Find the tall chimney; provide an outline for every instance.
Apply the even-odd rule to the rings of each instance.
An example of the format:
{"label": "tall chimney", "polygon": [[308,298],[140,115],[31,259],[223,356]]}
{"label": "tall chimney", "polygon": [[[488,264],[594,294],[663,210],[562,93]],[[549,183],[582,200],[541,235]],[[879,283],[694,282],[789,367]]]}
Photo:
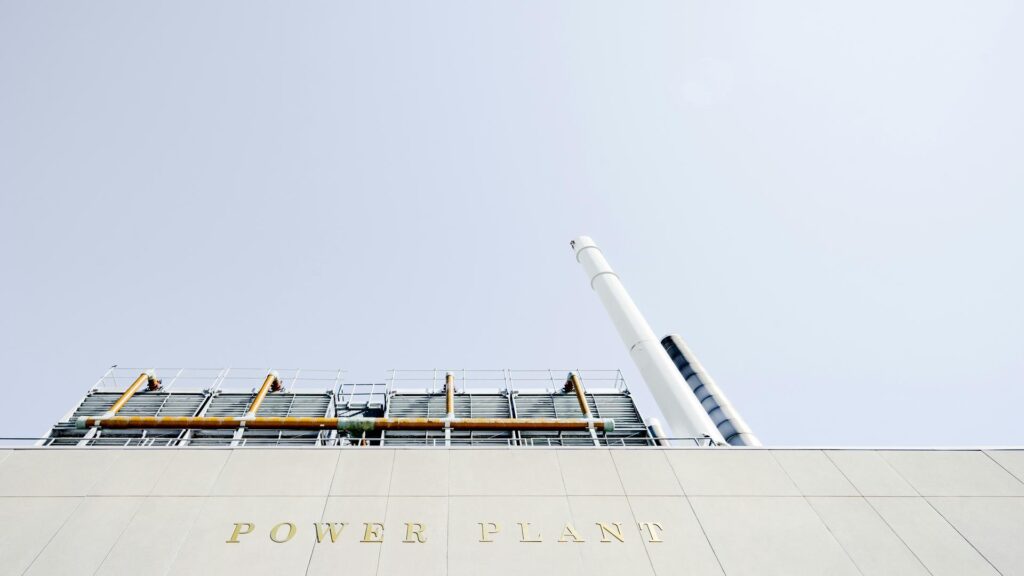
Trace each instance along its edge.
{"label": "tall chimney", "polygon": [[713,442],[724,445],[724,439],[687,384],[663,348],[652,330],[593,240],[586,236],[580,236],[570,243],[578,262],[582,265],[592,288],[596,292],[665,418],[665,422],[675,437],[710,437]]}

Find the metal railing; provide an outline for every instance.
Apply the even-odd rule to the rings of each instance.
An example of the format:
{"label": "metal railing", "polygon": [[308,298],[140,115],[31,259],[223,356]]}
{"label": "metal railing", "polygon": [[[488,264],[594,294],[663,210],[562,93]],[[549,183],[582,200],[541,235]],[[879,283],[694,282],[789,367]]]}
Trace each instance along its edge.
{"label": "metal railing", "polygon": [[[232,445],[216,438],[101,437],[92,438],[28,437],[0,437],[0,448],[61,447],[100,448],[297,448],[333,447],[338,448],[446,448],[444,437],[420,438],[413,442],[394,443],[386,439],[345,437],[322,438],[313,443],[309,437],[284,438],[241,438]],[[593,448],[712,447],[711,439],[690,437],[653,439],[648,437],[618,438],[599,437],[596,442],[589,438],[584,442],[565,443],[565,439],[555,438],[478,438],[461,440],[452,438],[450,447],[456,448],[485,447],[534,448]]]}

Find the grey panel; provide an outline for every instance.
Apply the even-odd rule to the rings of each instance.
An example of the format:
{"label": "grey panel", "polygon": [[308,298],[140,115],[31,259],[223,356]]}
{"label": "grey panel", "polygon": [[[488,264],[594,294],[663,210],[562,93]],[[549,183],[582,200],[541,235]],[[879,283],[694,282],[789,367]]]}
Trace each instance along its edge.
{"label": "grey panel", "polygon": [[210,493],[214,495],[225,496],[244,494],[248,496],[270,496],[281,495],[304,496],[327,495],[339,456],[339,450],[318,450],[275,448],[265,448],[253,449],[247,448],[232,451],[228,460],[219,474]]}
{"label": "grey panel", "polygon": [[64,497],[0,497],[0,525],[8,527],[0,533],[0,576],[20,576],[61,527],[83,499]]}
{"label": "grey panel", "polygon": [[[293,416],[298,417],[318,417],[333,416],[333,394],[328,392],[319,393],[291,392],[269,393],[264,399],[258,411],[258,416],[275,417]],[[238,438],[239,442],[246,446],[277,445],[309,445],[326,442],[336,431],[272,430],[245,430]],[[218,393],[212,397],[203,415],[210,417],[239,417],[245,415],[255,395],[254,393]],[[199,446],[229,445],[235,440],[236,430],[194,430],[190,445]]]}
{"label": "grey panel", "polygon": [[[182,552],[176,556],[167,574],[173,576],[188,576],[214,574],[282,575],[303,574],[308,566],[315,542],[314,525],[321,518],[327,497],[266,496],[257,498],[235,497],[209,497],[181,547]],[[296,535],[286,543],[275,544],[268,539],[271,528],[280,522],[292,522],[296,527]],[[251,534],[242,536],[239,544],[226,544],[235,522],[250,522],[256,526]]]}
{"label": "grey panel", "polygon": [[[442,394],[415,394],[401,393],[390,396],[387,412],[389,417],[432,418],[444,418],[446,414],[446,396]],[[512,416],[508,398],[501,394],[486,394],[460,393],[453,397],[456,418],[507,418]],[[384,443],[391,446],[410,445],[444,445],[444,430],[429,430],[427,431],[388,431],[384,433]],[[471,444],[492,444],[507,445],[512,435],[512,431],[466,431],[452,430],[451,435],[452,445]]]}
{"label": "grey panel", "polygon": [[882,457],[924,496],[1024,496],[1024,485],[997,463],[980,451],[943,451],[919,450],[915,451],[881,451]]}
{"label": "grey panel", "polygon": [[[255,395],[254,393],[218,393],[213,395],[202,415],[209,417],[239,417],[244,415]],[[189,446],[219,446],[230,445],[235,434],[235,430],[194,430],[191,435]]]}
{"label": "grey panel", "polygon": [[804,498],[782,497],[731,497],[709,496],[689,498],[726,573],[730,576],[792,576],[798,574],[858,575],[859,571],[845,552]]}
{"label": "grey panel", "polygon": [[651,542],[650,535],[640,529],[640,536],[643,541],[656,574],[660,576],[721,576],[724,572],[687,499],[683,497],[655,497],[629,496],[628,501],[638,528],[642,528],[639,524],[656,522],[664,528],[659,535],[662,542]]}
{"label": "grey panel", "polygon": [[[646,427],[631,397],[625,393],[593,393],[587,392],[586,397],[588,406],[593,417],[615,419],[615,429],[611,432],[598,434],[601,443],[611,446],[638,446],[650,445],[651,441]],[[574,393],[529,394],[521,393],[513,397],[513,402],[516,418],[582,418],[583,414],[580,408],[578,400]],[[547,431],[521,431],[520,436],[538,446],[590,446],[594,444],[593,439],[588,431],[551,432]]]}
{"label": "grey panel", "polygon": [[1024,450],[990,450],[985,453],[994,460],[1019,480],[1024,482]]}
{"label": "grey panel", "polygon": [[829,458],[821,450],[773,450],[772,454],[792,481],[803,495],[834,496],[851,496],[858,495],[857,491]]}
{"label": "grey panel", "polygon": [[49,576],[61,574],[91,574],[96,571],[143,501],[141,497],[127,498],[117,497],[91,498],[85,498],[26,571],[25,576]]}
{"label": "grey panel", "polygon": [[691,495],[799,495],[797,488],[775,459],[769,450],[718,449],[693,449],[689,450],[671,450],[665,452],[685,493]]}
{"label": "grey panel", "polygon": [[[258,416],[275,417],[324,417],[333,414],[333,395],[329,393],[292,393],[285,392],[268,394],[258,410]],[[337,431],[267,430],[246,430],[242,435],[243,444],[247,446],[272,445],[304,445],[314,444],[329,437]]]}
{"label": "grey panel", "polygon": [[98,576],[137,576],[141,574],[152,575],[164,574],[169,569],[183,542],[204,504],[204,500],[200,498],[177,497],[173,498],[146,498],[141,505],[104,560],[96,574]]}
{"label": "grey panel", "polygon": [[46,450],[17,450],[0,465],[0,496],[84,496],[97,479],[124,453],[118,450],[61,449]]}
{"label": "grey panel", "polygon": [[384,522],[387,514],[388,498],[378,497],[329,497],[319,522],[328,523],[343,522],[347,524],[342,530],[341,537],[335,542],[314,545],[306,576],[372,575],[376,574],[381,551],[380,544],[366,544],[359,541],[364,532],[363,522]]}
{"label": "grey panel", "polygon": [[914,496],[918,494],[900,474],[887,463],[877,451],[871,450],[826,450],[825,453],[829,458],[863,496]]}
{"label": "grey panel", "polygon": [[928,499],[944,518],[1005,576],[1024,575],[1024,498],[952,497],[934,497]]}
{"label": "grey panel", "polygon": [[813,497],[808,500],[830,531],[854,562],[864,576],[925,576],[930,574],[912,552],[888,526],[878,513],[863,498],[835,497]]}
{"label": "grey panel", "polygon": [[[119,416],[194,416],[199,412],[208,396],[201,392],[170,392],[141,390],[131,397],[118,413]],[[68,420],[55,425],[50,433],[49,445],[75,445],[90,431],[76,428],[75,423],[79,416],[98,416],[106,413],[121,394],[120,392],[92,392],[84,398]],[[116,430],[102,430],[90,441],[90,445],[105,446],[161,445],[173,445],[183,434],[185,430],[165,429],[120,429]]]}
{"label": "grey panel", "polygon": [[867,499],[893,530],[914,553],[934,576],[993,576],[998,573],[985,558],[968,542],[923,498],[901,497],[875,497]]}
{"label": "grey panel", "polygon": [[501,449],[453,450],[450,455],[449,495],[532,495],[541,496],[564,495],[565,490],[555,450],[532,450],[524,449],[512,450],[505,448]]}

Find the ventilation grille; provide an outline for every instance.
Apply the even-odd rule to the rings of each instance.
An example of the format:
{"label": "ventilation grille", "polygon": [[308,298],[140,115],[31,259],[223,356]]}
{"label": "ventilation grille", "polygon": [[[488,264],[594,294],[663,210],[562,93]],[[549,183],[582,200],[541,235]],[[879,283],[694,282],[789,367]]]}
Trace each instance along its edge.
{"label": "ventilation grille", "polygon": [[[446,395],[442,394],[395,394],[390,398],[388,409],[388,417],[441,418],[446,417]],[[501,394],[457,394],[454,397],[455,416],[461,418],[507,418],[512,416],[508,398]],[[444,430],[429,430],[427,431],[389,431],[384,433],[384,445],[444,445]],[[507,445],[509,439],[513,437],[512,431],[484,431],[454,430],[450,432],[452,445],[498,443]]]}

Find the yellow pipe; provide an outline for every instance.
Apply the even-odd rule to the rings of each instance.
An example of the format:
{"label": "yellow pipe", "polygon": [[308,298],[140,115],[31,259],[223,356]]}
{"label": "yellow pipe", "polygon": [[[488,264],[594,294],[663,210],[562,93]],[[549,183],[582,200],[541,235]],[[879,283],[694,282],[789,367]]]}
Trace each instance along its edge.
{"label": "yellow pipe", "polygon": [[298,430],[333,429],[352,431],[391,430],[442,430],[447,426],[456,430],[588,430],[592,425],[596,430],[614,431],[614,421],[609,419],[523,418],[466,418],[458,419],[436,418],[353,418],[319,417],[193,417],[118,416],[114,417],[80,417],[77,423],[78,428],[98,427],[116,429],[152,429],[159,428],[182,429],[234,429],[240,427],[256,429],[294,429]]}
{"label": "yellow pipe", "polygon": [[272,385],[276,381],[280,382],[276,371],[272,371],[266,376],[265,380],[255,398],[252,402],[246,414],[246,417],[254,417],[264,399],[270,390]]}
{"label": "yellow pipe", "polygon": [[449,371],[446,375],[446,382],[445,386],[446,390],[446,413],[449,418],[454,417],[454,375]]}
{"label": "yellow pipe", "polygon": [[104,416],[112,416],[116,414],[140,388],[144,382],[151,381],[155,381],[155,375],[151,369],[140,374],[135,380],[122,394],[113,404]]}
{"label": "yellow pipe", "polygon": [[582,412],[585,418],[590,418],[591,414],[590,409],[585,397],[585,392],[582,384],[577,374],[573,372],[569,372],[569,379],[574,389]]}

